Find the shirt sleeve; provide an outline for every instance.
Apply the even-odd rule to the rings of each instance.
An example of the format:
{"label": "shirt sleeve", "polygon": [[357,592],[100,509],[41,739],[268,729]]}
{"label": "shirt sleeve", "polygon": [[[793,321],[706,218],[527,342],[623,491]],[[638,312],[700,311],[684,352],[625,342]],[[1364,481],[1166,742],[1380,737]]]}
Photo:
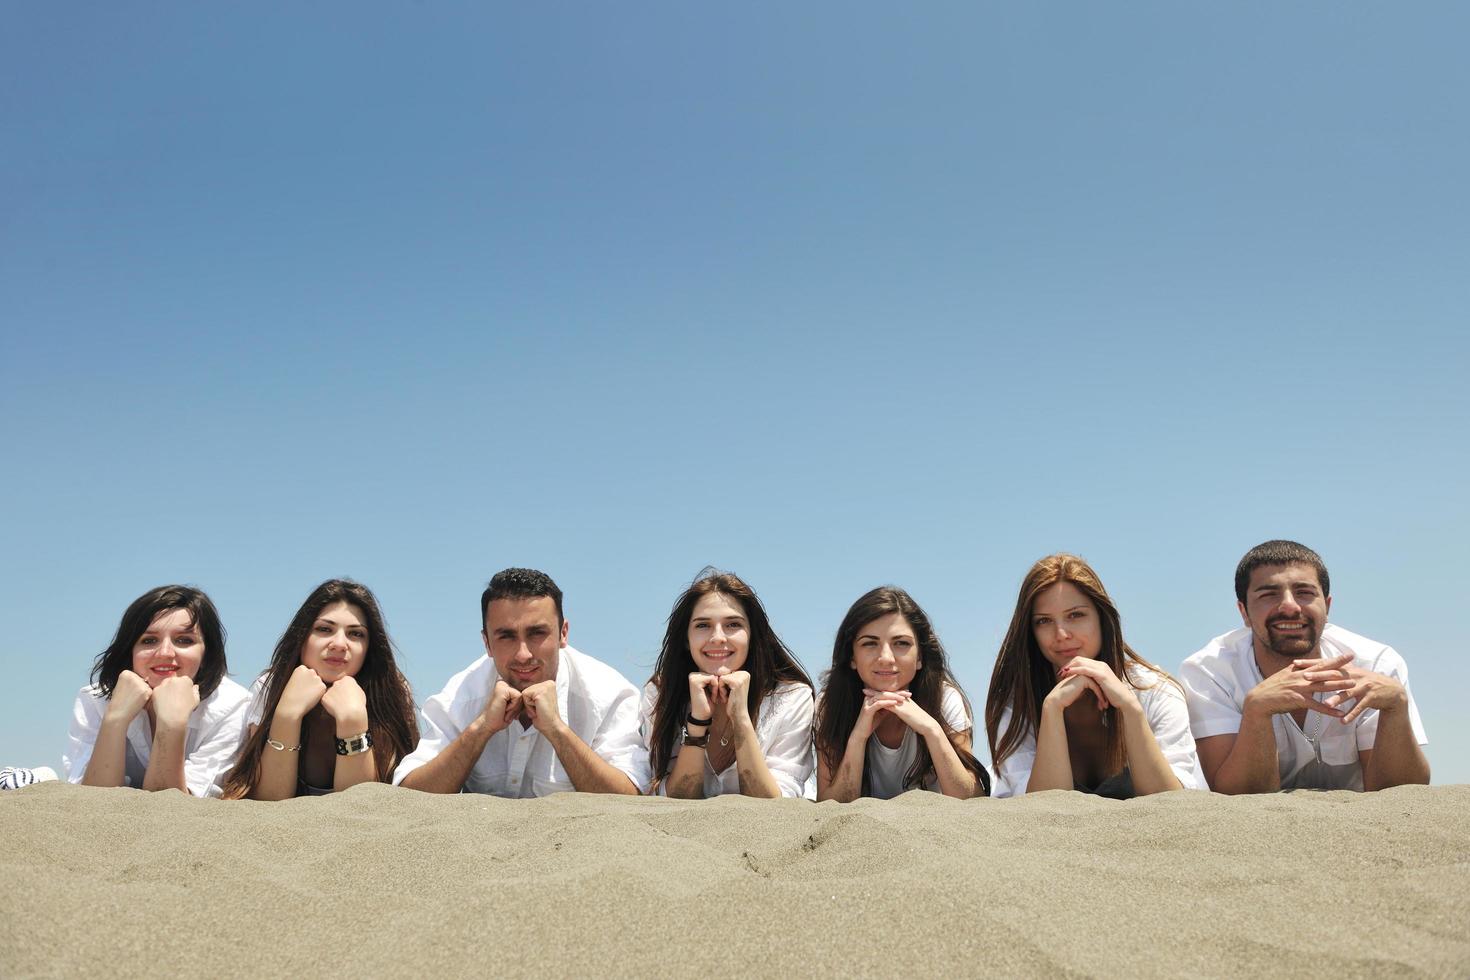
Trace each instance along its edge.
{"label": "shirt sleeve", "polygon": [[1198,758],[1185,697],[1171,681],[1163,677],[1156,677],[1153,686],[1137,692],[1153,735],[1172,772],[1179,780],[1183,789],[1208,790]]}
{"label": "shirt sleeve", "polygon": [[[1409,717],[1415,741],[1421,746],[1428,745],[1427,737],[1409,685],[1407,665],[1403,658],[1392,647],[1384,647],[1381,653],[1369,666],[1370,670],[1392,678],[1403,686],[1408,700]],[[1359,750],[1370,750],[1374,747],[1379,714],[1378,709],[1371,709],[1364,712],[1355,728],[1357,746]]]}
{"label": "shirt sleeve", "polygon": [[[991,796],[996,799],[1024,795],[1035,760],[1036,750],[1035,735],[1031,734],[1019,742],[1010,754],[1002,761],[993,762],[993,774],[994,778]],[[1010,708],[1005,708],[998,726],[997,745],[1003,740],[1009,728],[1012,716]]]}
{"label": "shirt sleeve", "polygon": [[649,756],[640,728],[640,691],[626,682],[603,717],[602,723],[589,746],[599,757],[628,776],[640,794],[647,793],[651,780]]}
{"label": "shirt sleeve", "polygon": [[198,743],[185,759],[185,783],[189,792],[196,797],[218,797],[222,790],[221,779],[235,761],[242,742],[249,713],[250,698],[243,690],[231,682],[231,690],[228,694],[224,688],[217,689],[211,700],[218,699],[207,711],[203,720]]}
{"label": "shirt sleeve", "polygon": [[[1214,673],[1202,658],[1191,657],[1182,663],[1179,679],[1185,694],[1188,717],[1193,738],[1200,739],[1218,735],[1239,733],[1241,721],[1241,709],[1234,692],[1223,678]],[[1212,662],[1217,665],[1221,662],[1216,657]]]}
{"label": "shirt sleeve", "polygon": [[964,732],[973,728],[973,721],[966,710],[963,697],[959,691],[952,686],[945,685],[940,709],[945,721],[955,732]]}
{"label": "shirt sleeve", "polygon": [[783,797],[802,798],[806,795],[807,785],[813,774],[815,764],[812,727],[814,712],[814,697],[811,688],[801,683],[777,689],[769,706],[773,712],[767,741],[763,746],[765,761]]}
{"label": "shirt sleeve", "polygon": [[80,783],[85,775],[94,748],[106,702],[98,697],[91,686],[86,686],[78,693],[69,723],[67,748],[63,755],[63,776],[69,783]]}
{"label": "shirt sleeve", "polygon": [[420,739],[415,750],[399,762],[393,773],[392,785],[400,785],[407,775],[434,759],[463,732],[466,723],[462,722],[464,705],[456,704],[451,693],[446,689],[424,701],[421,711]]}

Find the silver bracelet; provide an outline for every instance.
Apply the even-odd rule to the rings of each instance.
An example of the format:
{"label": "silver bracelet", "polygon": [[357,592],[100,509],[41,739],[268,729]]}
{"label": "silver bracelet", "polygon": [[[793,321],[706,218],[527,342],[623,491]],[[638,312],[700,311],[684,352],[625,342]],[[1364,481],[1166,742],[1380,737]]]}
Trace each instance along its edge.
{"label": "silver bracelet", "polygon": [[267,737],[266,742],[270,747],[276,750],[286,752],[296,752],[301,749],[301,745],[288,746],[281,742]]}
{"label": "silver bracelet", "polygon": [[336,739],[336,751],[339,756],[349,756],[367,752],[373,744],[370,732],[365,732],[345,739],[340,738]]}

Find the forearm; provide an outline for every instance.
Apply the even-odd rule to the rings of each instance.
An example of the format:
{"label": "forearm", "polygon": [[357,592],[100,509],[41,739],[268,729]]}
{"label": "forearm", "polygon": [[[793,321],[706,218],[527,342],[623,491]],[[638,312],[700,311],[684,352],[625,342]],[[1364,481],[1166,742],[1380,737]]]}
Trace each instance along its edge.
{"label": "forearm", "polygon": [[145,773],[143,789],[150,791],[177,789],[188,792],[185,776],[185,741],[188,728],[184,725],[165,725],[160,722],[155,733],[151,749],[149,762]]}
{"label": "forearm", "polygon": [[704,784],[704,765],[706,758],[706,748],[696,746],[684,745],[675,759],[665,783],[665,795],[671,798],[686,799],[705,799]]}
{"label": "forearm", "polygon": [[1036,755],[1026,789],[1027,793],[1053,789],[1074,789],[1075,785],[1070,760],[1069,748],[1062,708],[1048,702],[1044,705],[1036,737]]}
{"label": "forearm", "polygon": [[[360,783],[377,781],[376,754],[370,749],[349,756],[337,755],[334,770],[333,791],[340,792]],[[349,739],[370,731],[366,714],[345,716],[336,720],[336,738]]]}
{"label": "forearm", "polygon": [[1136,797],[1165,791],[1182,789],[1182,784],[1169,765],[1150,727],[1142,708],[1136,705],[1120,710],[1130,777]]}
{"label": "forearm", "polygon": [[923,733],[941,792],[947,796],[960,799],[969,799],[975,795],[979,787],[977,776],[963,765],[954,745],[944,733],[942,728],[936,725],[933,730]]}
{"label": "forearm", "polygon": [[1246,710],[1242,715],[1240,728],[1229,753],[1210,781],[1211,789],[1222,794],[1233,795],[1276,792],[1280,790],[1280,774],[1273,722],[1274,715]]}
{"label": "forearm", "polygon": [[284,717],[279,712],[272,718],[268,737],[285,746],[285,750],[277,749],[267,743],[262,750],[259,775],[250,793],[250,799],[265,801],[278,801],[295,797],[299,780],[300,740],[301,718],[292,719]]}
{"label": "forearm", "polygon": [[128,724],[104,719],[100,725],[92,753],[81,781],[82,785],[102,787],[118,787],[123,785],[126,768],[126,732]]}
{"label": "forearm", "polygon": [[748,797],[775,799],[781,795],[779,785],[770,770],[760,746],[754,729],[748,719],[743,719],[733,726],[733,737],[735,741],[737,774],[741,794]]}
{"label": "forearm", "polygon": [[431,793],[451,794],[460,792],[493,733],[489,729],[483,718],[477,718],[433,759],[409,773],[399,782],[403,787]]}
{"label": "forearm", "polygon": [[553,729],[544,733],[577,791],[629,795],[639,795],[637,787],[627,775],[601,758],[566,725],[562,723]]}
{"label": "forearm", "polygon": [[1364,790],[1373,791],[1408,784],[1428,784],[1430,780],[1429,764],[1414,735],[1407,708],[1401,708],[1388,712],[1380,711],[1374,746],[1363,774]]}
{"label": "forearm", "polygon": [[867,737],[858,738],[855,733],[848,741],[845,751],[839,764],[828,782],[823,786],[819,770],[818,800],[832,800],[845,803],[854,801],[860,797],[866,758]]}

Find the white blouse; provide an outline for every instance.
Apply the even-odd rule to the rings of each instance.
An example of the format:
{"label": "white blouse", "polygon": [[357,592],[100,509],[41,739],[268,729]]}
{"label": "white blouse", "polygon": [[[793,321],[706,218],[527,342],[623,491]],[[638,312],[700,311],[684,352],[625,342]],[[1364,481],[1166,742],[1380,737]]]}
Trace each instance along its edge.
{"label": "white blouse", "polygon": [[[235,761],[244,738],[250,695],[244,687],[225,676],[212,694],[202,700],[190,715],[185,740],[185,781],[190,794],[200,797],[221,795],[223,777]],[[98,690],[89,685],[80,690],[74,705],[63,762],[65,778],[71,783],[80,783],[85,775],[108,703]],[[124,786],[142,788],[151,753],[153,734],[146,710],[138,713],[126,730]]]}
{"label": "white blouse", "polygon": [[[1184,789],[1208,790],[1197,755],[1184,694],[1175,684],[1162,675],[1130,666],[1130,676],[1137,686],[1134,691],[1153,734],[1167,762]],[[994,764],[994,782],[991,797],[998,798],[1024,795],[1036,756],[1036,734],[1032,731],[1016,746],[1008,757]],[[1003,739],[1009,727],[1012,715],[1011,708],[1007,705],[999,722],[997,744]]]}
{"label": "white blouse", "polygon": [[[815,799],[815,760],[812,729],[814,706],[813,689],[799,681],[780,684],[762,703],[756,727],[757,740],[768,767],[783,797]],[[706,798],[740,793],[738,766],[734,761],[718,774],[713,770],[706,753],[704,764],[704,793]],[[659,688],[651,681],[643,687],[639,716],[639,726],[645,748],[651,759],[654,715]],[[683,744],[676,739],[670,759],[670,770]],[[666,792],[666,780],[660,779],[658,792],[661,796]]]}

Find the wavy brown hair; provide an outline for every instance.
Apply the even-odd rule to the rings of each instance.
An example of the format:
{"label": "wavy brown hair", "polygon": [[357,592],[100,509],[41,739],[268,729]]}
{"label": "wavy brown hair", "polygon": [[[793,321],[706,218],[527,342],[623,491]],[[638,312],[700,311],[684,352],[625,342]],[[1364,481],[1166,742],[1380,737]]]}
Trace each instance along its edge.
{"label": "wavy brown hair", "polygon": [[[366,586],[346,579],[332,579],[317,586],[300,607],[276,645],[270,664],[265,673],[264,708],[259,726],[245,744],[240,759],[224,780],[222,798],[237,799],[249,796],[259,778],[261,761],[275,710],[295,668],[301,663],[301,651],[317,618],[324,609],[341,601],[356,607],[363,615],[368,632],[368,643],[362,666],[355,678],[365,694],[375,762],[379,781],[389,782],[395,765],[416,748],[419,735],[409,683],[396,666],[394,647],[375,596]],[[308,726],[302,725],[302,752],[310,736]]]}
{"label": "wavy brown hair", "polygon": [[[834,643],[831,668],[823,675],[824,687],[816,708],[815,727],[815,747],[832,773],[839,767],[863,704],[863,682],[852,665],[856,641],[863,627],[894,612],[902,616],[914,632],[922,665],[909,686],[913,702],[938,722],[966,769],[976,777],[983,795],[989,796],[990,782],[986,768],[970,753],[954,742],[957,732],[947,723],[942,707],[945,686],[953,687],[963,700],[967,714],[971,714],[970,703],[949,668],[945,651],[926,614],[905,590],[894,586],[884,586],[871,590],[854,602],[839,626]],[[919,787],[935,771],[927,743],[920,737],[916,760],[904,777],[904,788]],[[869,795],[868,764],[865,759],[862,794]]]}
{"label": "wavy brown hair", "polygon": [[749,625],[750,639],[744,669],[751,674],[750,690],[754,696],[748,712],[753,725],[758,723],[761,704],[781,683],[796,682],[811,687],[811,681],[787,646],[774,631],[756,593],[736,574],[706,568],[679,597],[668,619],[666,632],[651,680],[659,691],[654,713],[650,757],[656,786],[668,773],[674,748],[689,710],[688,675],[697,670],[688,643],[688,632],[695,605],[706,595],[721,594],[738,601]]}
{"label": "wavy brown hair", "polygon": [[[1094,570],[1082,557],[1060,552],[1041,559],[1032,566],[1023,581],[1008,631],[995,662],[986,703],[986,727],[992,762],[996,769],[1027,737],[1037,732],[1044,700],[1056,684],[1055,670],[1038,647],[1032,625],[1033,606],[1042,591],[1066,581],[1081,590],[1098,612],[1102,635],[1098,660],[1108,665],[1115,675],[1136,690],[1141,690],[1127,668],[1133,665],[1175,684],[1168,674],[1136,653],[1124,640],[1119,613]],[[1128,762],[1120,723],[1106,724],[1105,776],[1116,775]],[[1011,721],[1003,737],[997,729],[1006,707],[1011,708]],[[1116,717],[1114,707],[1105,709],[1105,720]]]}
{"label": "wavy brown hair", "polygon": [[152,589],[132,602],[125,611],[112,641],[95,659],[90,681],[104,697],[110,699],[120,674],[132,667],[133,648],[159,614],[176,609],[184,609],[190,614],[190,626],[199,630],[204,649],[199,668],[193,679],[198,688],[201,701],[212,695],[228,672],[225,651],[226,634],[215,606],[204,591],[185,585],[166,585]]}

